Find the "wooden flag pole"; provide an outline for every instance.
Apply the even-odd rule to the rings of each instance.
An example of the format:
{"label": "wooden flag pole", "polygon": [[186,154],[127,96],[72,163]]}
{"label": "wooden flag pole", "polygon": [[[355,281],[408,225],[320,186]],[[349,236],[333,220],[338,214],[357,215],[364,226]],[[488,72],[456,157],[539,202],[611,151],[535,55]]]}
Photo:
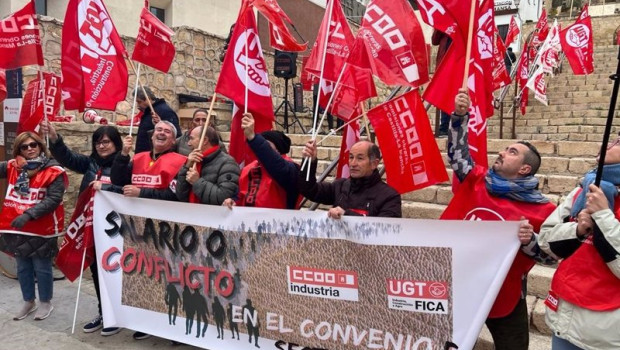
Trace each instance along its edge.
{"label": "wooden flag pole", "polygon": [[204,141],[206,135],[206,131],[209,126],[210,120],[212,114],[217,93],[214,92],[208,112],[206,121],[202,131],[201,136],[199,143],[199,147],[201,147]]}
{"label": "wooden flag pole", "polygon": [[469,63],[471,56],[471,52],[473,37],[473,32],[475,12],[478,0],[471,0],[471,4],[469,22],[466,53],[465,60],[465,67],[462,88],[467,89],[468,84],[467,84],[469,76],[469,69],[470,65]]}

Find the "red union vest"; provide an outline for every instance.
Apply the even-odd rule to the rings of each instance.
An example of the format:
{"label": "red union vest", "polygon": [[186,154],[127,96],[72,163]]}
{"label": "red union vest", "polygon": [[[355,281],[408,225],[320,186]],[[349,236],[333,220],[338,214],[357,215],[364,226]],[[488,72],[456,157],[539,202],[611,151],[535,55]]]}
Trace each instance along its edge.
{"label": "red union vest", "polygon": [[52,212],[45,215],[35,220],[28,221],[22,228],[18,229],[11,226],[12,220],[34,206],[41,202],[46,196],[47,192],[47,188],[58,176],[62,176],[66,185],[68,182],[68,178],[63,168],[59,166],[54,166],[45,168],[39,171],[30,179],[29,188],[29,193],[26,195],[20,195],[15,191],[14,186],[19,174],[15,166],[15,160],[10,160],[7,164],[7,180],[8,184],[5,198],[0,215],[0,230],[17,231],[45,236],[53,235],[62,233],[64,229],[64,208],[62,203]]}
{"label": "red union vest", "polygon": [[[562,299],[583,308],[595,311],[608,311],[620,308],[620,279],[613,274],[603,260],[593,245],[591,235],[571,256],[563,260],[557,269],[552,281],[550,294],[554,293]],[[620,196],[616,196],[614,211],[616,219],[620,219]],[[575,198],[580,193],[576,192]]]}
{"label": "red union vest", "polygon": [[[287,209],[287,193],[269,174],[263,166],[259,164],[258,159],[246,166],[242,169],[239,181],[239,199],[238,204],[243,206],[254,207],[282,209]],[[281,155],[285,160],[293,162],[287,155]],[[301,195],[296,204],[297,209],[301,200]]]}
{"label": "red union vest", "polygon": [[187,158],[184,156],[174,152],[166,153],[160,156],[156,160],[152,160],[150,152],[140,152],[134,156],[132,170],[131,183],[136,186],[142,188],[164,189],[169,187],[176,193],[176,176],[182,165],[186,162]]}
{"label": "red union vest", "polygon": [[[439,219],[460,220],[506,221],[518,221],[523,215],[534,227],[534,231],[539,232],[540,226],[556,207],[551,203],[527,203],[491,196],[487,191],[485,178],[487,170],[477,164],[468,175],[463,183],[459,186],[458,190],[442,215]],[[519,250],[499,292],[488,317],[493,318],[505,317],[513,311],[520,299],[522,287],[522,279],[536,262]]]}

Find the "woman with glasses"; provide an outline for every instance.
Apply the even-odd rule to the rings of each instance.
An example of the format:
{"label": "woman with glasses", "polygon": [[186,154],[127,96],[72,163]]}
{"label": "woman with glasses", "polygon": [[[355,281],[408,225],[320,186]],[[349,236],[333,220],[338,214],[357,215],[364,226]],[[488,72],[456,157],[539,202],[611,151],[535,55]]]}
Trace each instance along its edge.
{"label": "woman with glasses", "polygon": [[[42,134],[49,136],[50,144],[50,150],[55,159],[63,166],[77,173],[84,174],[79,190],[81,194],[92,183],[95,190],[104,190],[122,193],[122,187],[113,185],[110,180],[110,173],[112,164],[115,157],[122,148],[122,142],[121,137],[116,127],[106,125],[100,127],[93,132],[91,143],[92,147],[90,155],[84,155],[71,150],[64,142],[61,136],[49,121],[45,121],[40,124]],[[103,327],[97,264],[96,258],[90,267],[99,303],[99,314],[90,322],[83,327],[83,332],[92,333]],[[118,333],[122,329],[115,327],[110,327],[102,329],[101,334],[106,336]]]}
{"label": "woman with glasses", "polygon": [[[6,252],[15,256],[17,264],[17,274],[24,302],[23,306],[13,319],[22,320],[35,311],[34,320],[42,320],[48,317],[54,309],[51,303],[53,291],[52,259],[58,251],[57,239],[64,229],[63,195],[68,184],[68,178],[63,168],[54,160],[50,158],[50,153],[41,138],[33,132],[23,132],[16,137],[13,147],[13,160],[0,162],[0,178],[6,178],[8,183],[7,191],[0,215],[0,248]],[[35,304],[35,275],[38,284],[39,304]]]}

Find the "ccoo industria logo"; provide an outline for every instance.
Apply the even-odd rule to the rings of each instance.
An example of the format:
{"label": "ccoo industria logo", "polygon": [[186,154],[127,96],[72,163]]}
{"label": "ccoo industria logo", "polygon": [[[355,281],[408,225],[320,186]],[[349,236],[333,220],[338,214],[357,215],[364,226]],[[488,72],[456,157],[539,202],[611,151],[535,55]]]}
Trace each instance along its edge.
{"label": "ccoo industria logo", "polygon": [[306,267],[291,266],[287,266],[288,288],[290,294],[294,294],[306,296],[341,300],[358,301],[358,276],[356,271],[319,269]]}

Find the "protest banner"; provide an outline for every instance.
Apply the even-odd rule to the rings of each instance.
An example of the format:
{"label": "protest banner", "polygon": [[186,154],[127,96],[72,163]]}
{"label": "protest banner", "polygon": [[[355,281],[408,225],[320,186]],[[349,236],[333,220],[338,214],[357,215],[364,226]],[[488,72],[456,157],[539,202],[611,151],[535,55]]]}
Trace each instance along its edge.
{"label": "protest banner", "polygon": [[325,212],[298,211],[235,207],[231,210],[225,207],[131,198],[108,192],[97,192],[95,199],[94,229],[105,327],[125,327],[208,349],[282,349],[295,348],[318,349],[442,349],[448,340],[465,349],[472,348],[519,246],[517,235],[519,222],[446,221],[359,217],[345,217],[341,220],[328,219]]}

